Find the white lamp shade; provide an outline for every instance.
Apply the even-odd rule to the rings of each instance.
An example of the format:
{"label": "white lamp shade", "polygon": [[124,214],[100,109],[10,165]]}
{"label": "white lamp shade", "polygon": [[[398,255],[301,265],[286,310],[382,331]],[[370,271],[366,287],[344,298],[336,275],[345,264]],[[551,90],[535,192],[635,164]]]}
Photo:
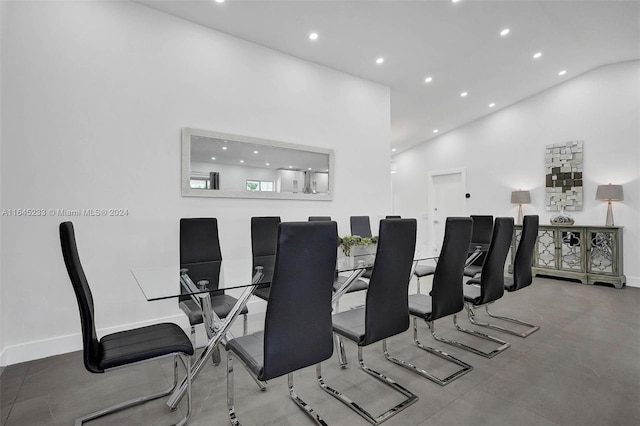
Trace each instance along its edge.
{"label": "white lamp shade", "polygon": [[516,204],[528,204],[531,202],[530,193],[529,191],[517,190],[519,191],[512,191],[511,196],[511,203]]}
{"label": "white lamp shade", "polygon": [[607,185],[600,185],[597,187],[596,198],[597,200],[608,201],[619,201],[623,200],[623,189],[622,185],[617,185],[609,184]]}

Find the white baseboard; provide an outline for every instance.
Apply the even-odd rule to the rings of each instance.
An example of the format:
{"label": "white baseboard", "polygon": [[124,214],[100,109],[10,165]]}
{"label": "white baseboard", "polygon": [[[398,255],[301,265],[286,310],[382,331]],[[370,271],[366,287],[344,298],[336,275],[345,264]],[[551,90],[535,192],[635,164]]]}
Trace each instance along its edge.
{"label": "white baseboard", "polygon": [[[0,353],[0,366],[5,366],[34,360],[56,355],[82,350],[82,337],[80,333],[75,333],[68,335],[58,336],[51,338],[17,344],[4,347]],[[134,328],[146,326],[163,322],[167,322],[176,323],[184,329],[188,331],[189,325],[186,316],[182,314],[178,314],[162,318],[158,318],[135,323],[121,325],[97,330],[98,336],[103,336],[109,334]],[[251,313],[265,312],[266,304],[263,300],[250,300],[247,306]]]}
{"label": "white baseboard", "polygon": [[627,276],[627,281],[626,285],[630,287],[640,287],[640,277],[633,277]]}

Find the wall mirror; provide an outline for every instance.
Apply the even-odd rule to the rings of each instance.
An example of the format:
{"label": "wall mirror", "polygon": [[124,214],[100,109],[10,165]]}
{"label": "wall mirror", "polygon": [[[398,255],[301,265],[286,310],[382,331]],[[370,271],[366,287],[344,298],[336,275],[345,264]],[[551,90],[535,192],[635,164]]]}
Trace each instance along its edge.
{"label": "wall mirror", "polygon": [[283,199],[332,200],[333,176],[333,150],[203,130],[184,128],[182,132],[182,196]]}

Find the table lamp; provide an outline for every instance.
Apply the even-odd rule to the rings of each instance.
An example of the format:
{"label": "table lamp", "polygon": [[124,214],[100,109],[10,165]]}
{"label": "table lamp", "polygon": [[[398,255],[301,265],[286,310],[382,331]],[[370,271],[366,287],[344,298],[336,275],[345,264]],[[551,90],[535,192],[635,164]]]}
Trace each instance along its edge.
{"label": "table lamp", "polygon": [[523,220],[523,215],[522,204],[529,204],[531,201],[530,192],[526,190],[518,190],[516,191],[512,191],[511,196],[511,203],[519,205],[518,218],[516,224],[522,224]]}
{"label": "table lamp", "polygon": [[611,201],[619,201],[623,200],[623,189],[622,185],[617,185],[609,184],[607,185],[600,185],[597,187],[596,198],[597,200],[606,201],[608,202],[608,206],[605,226],[614,226],[614,222]]}

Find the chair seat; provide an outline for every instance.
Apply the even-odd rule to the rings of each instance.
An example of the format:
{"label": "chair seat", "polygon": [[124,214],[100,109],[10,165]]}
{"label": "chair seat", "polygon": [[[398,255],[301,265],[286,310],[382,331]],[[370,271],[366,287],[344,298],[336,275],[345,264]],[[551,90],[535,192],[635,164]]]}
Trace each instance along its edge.
{"label": "chair seat", "polygon": [[514,281],[513,276],[505,276],[504,279],[504,289],[510,292],[518,290],[516,289]]}
{"label": "chair seat", "polygon": [[254,291],[254,295],[268,301],[270,296],[270,285],[267,285],[263,287],[259,287]]}
{"label": "chair seat", "polygon": [[100,341],[101,356],[98,365],[103,369],[108,369],[173,353],[181,353],[192,355],[194,350],[190,340],[178,325],[170,323],[162,323],[106,335]]}
{"label": "chair seat", "polygon": [[235,338],[228,342],[226,346],[226,350],[235,353],[252,373],[259,377],[262,372],[264,361],[264,331],[253,333]]}
{"label": "chair seat", "polygon": [[[368,283],[365,281],[360,279],[356,279],[350,286],[346,292],[349,293],[357,291],[360,291],[368,289]],[[333,292],[337,291],[344,283],[348,278],[343,276],[338,276],[335,280],[333,284]]]}
{"label": "chair seat", "polygon": [[464,276],[471,277],[473,277],[478,274],[482,272],[482,265],[470,265],[470,266],[464,268]]}
{"label": "chair seat", "polygon": [[[237,301],[236,298],[224,294],[222,295],[211,295],[211,303],[212,309],[219,318],[226,318]],[[191,325],[195,325],[203,323],[202,312],[200,308],[196,302],[190,299],[179,302],[179,306],[181,310],[183,310],[187,316]],[[247,314],[248,310],[246,306],[241,310],[240,314]]]}
{"label": "chair seat", "polygon": [[409,310],[410,314],[418,317],[426,318],[431,315],[432,311],[432,298],[430,295],[422,294],[411,294],[408,298]]}
{"label": "chair seat", "polygon": [[333,327],[333,331],[359,344],[364,341],[365,333],[365,308],[358,308],[338,313],[332,316]]}
{"label": "chair seat", "polygon": [[435,266],[427,265],[417,265],[413,274],[420,278],[425,276],[432,275],[435,273]]}
{"label": "chair seat", "polygon": [[[475,278],[467,282],[463,287],[464,300],[471,303],[476,304],[480,303],[481,297],[481,287],[476,285],[469,285],[471,281],[475,281]],[[477,283],[478,285],[481,279],[477,279]]]}
{"label": "chair seat", "polygon": [[480,285],[481,283],[481,275],[478,275],[466,281],[465,285]]}

